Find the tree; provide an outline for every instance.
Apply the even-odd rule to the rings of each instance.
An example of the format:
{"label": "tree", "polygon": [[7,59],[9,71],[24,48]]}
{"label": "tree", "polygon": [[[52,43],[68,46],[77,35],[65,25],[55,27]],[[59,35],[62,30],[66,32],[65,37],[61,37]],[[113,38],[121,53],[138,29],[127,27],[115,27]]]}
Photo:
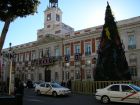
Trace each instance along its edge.
{"label": "tree", "polygon": [[106,80],[104,81],[116,80],[130,80],[131,78],[131,76],[128,68],[128,64],[126,60],[125,53],[123,47],[123,43],[121,42],[117,27],[115,20],[114,22],[114,17],[113,17],[111,9],[109,4],[107,1],[107,4],[105,16],[105,25],[104,23],[103,28],[100,42],[98,50],[98,57],[96,66],[95,71],[95,81],[99,81]]}
{"label": "tree", "polygon": [[11,22],[13,22],[16,18],[21,17],[26,17],[26,16],[31,14],[32,15],[37,12],[37,7],[40,2],[38,1],[40,0],[0,0],[0,21],[4,22],[4,26],[1,33],[0,42],[0,52],[1,52],[6,36],[7,33]]}

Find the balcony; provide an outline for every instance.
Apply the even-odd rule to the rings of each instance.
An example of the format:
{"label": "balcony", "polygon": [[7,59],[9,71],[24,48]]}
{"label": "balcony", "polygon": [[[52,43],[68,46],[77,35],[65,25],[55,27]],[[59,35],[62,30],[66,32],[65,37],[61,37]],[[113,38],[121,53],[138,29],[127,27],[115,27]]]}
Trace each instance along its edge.
{"label": "balcony", "polygon": [[128,49],[131,50],[132,49],[136,49],[136,45],[128,45]]}
{"label": "balcony", "polygon": [[91,52],[85,52],[85,56],[87,56],[91,55]]}
{"label": "balcony", "polygon": [[62,60],[62,56],[54,56],[55,61],[58,61]]}
{"label": "balcony", "polygon": [[38,65],[38,60],[35,59],[31,61],[31,65],[33,66]]}

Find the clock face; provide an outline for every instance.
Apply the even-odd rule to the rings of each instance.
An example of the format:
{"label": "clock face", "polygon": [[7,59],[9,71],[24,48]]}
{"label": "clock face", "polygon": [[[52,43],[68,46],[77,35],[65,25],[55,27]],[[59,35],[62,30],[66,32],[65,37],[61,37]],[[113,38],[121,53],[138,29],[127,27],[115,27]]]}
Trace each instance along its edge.
{"label": "clock face", "polygon": [[56,21],[60,21],[60,15],[56,14]]}
{"label": "clock face", "polygon": [[51,14],[47,14],[47,21],[51,20]]}
{"label": "clock face", "polygon": [[47,20],[50,20],[50,17],[47,17]]}

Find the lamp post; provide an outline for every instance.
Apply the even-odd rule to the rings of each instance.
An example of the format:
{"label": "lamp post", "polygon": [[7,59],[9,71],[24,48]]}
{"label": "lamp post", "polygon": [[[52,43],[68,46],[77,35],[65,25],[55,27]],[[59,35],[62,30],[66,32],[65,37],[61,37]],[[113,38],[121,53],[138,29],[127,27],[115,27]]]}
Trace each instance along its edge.
{"label": "lamp post", "polygon": [[[1,53],[1,58],[2,56],[4,62],[6,60],[7,63],[8,61],[8,65],[9,65],[7,70],[9,71],[9,73],[9,74],[8,73],[8,72],[6,73],[6,68],[5,67],[3,68],[4,72],[3,70],[4,74],[7,74],[10,75],[9,76],[7,83],[8,82],[9,82],[8,86],[9,84],[8,88],[9,86],[8,93],[10,95],[12,95],[14,92],[14,69],[15,65],[13,64],[16,64],[12,61],[14,61],[15,54],[12,50],[11,45],[13,44],[9,43],[9,48],[8,52],[4,51]],[[7,76],[5,75],[4,75],[5,77],[4,78]]]}
{"label": "lamp post", "polygon": [[95,72],[96,66],[96,60],[97,60],[95,56],[93,59],[94,66],[93,71],[93,78],[94,80],[94,76],[96,71]]}
{"label": "lamp post", "polygon": [[92,77],[91,64],[91,59],[87,59],[86,62],[86,72],[85,70],[86,74],[85,72],[86,76],[85,74],[86,79],[91,79]]}
{"label": "lamp post", "polygon": [[16,68],[12,68],[15,66],[13,61],[15,56],[15,54],[12,50],[11,45],[13,44],[9,43],[9,54],[8,52],[9,56],[9,62],[10,66],[9,73],[9,95],[12,95],[14,92],[14,70],[12,70]]}
{"label": "lamp post", "polygon": [[66,81],[69,80],[69,74],[70,68],[69,70],[70,64],[70,62],[67,62],[66,65],[67,69],[66,76]]}
{"label": "lamp post", "polygon": [[80,66],[80,78],[81,82],[83,80],[83,76],[82,63],[82,56],[83,55],[79,54]]}

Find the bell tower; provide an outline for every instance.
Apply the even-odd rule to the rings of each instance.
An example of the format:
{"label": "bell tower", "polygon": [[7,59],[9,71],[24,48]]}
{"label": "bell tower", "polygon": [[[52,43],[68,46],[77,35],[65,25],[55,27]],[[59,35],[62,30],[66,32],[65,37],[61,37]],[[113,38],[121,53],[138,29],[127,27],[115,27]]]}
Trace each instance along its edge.
{"label": "bell tower", "polygon": [[37,38],[38,40],[42,39],[47,36],[56,36],[63,37],[66,33],[70,34],[74,32],[74,29],[71,27],[67,25],[62,22],[62,12],[60,8],[58,6],[58,0],[49,0],[49,4],[45,11],[44,12],[44,28],[38,30],[37,34]]}
{"label": "bell tower", "polygon": [[49,7],[58,7],[58,0],[49,0]]}
{"label": "bell tower", "polygon": [[44,13],[45,18],[44,19],[44,25],[45,29],[50,29],[54,28],[56,24],[58,24],[62,22],[62,12],[58,6],[58,0],[49,0],[49,8],[48,6]]}

